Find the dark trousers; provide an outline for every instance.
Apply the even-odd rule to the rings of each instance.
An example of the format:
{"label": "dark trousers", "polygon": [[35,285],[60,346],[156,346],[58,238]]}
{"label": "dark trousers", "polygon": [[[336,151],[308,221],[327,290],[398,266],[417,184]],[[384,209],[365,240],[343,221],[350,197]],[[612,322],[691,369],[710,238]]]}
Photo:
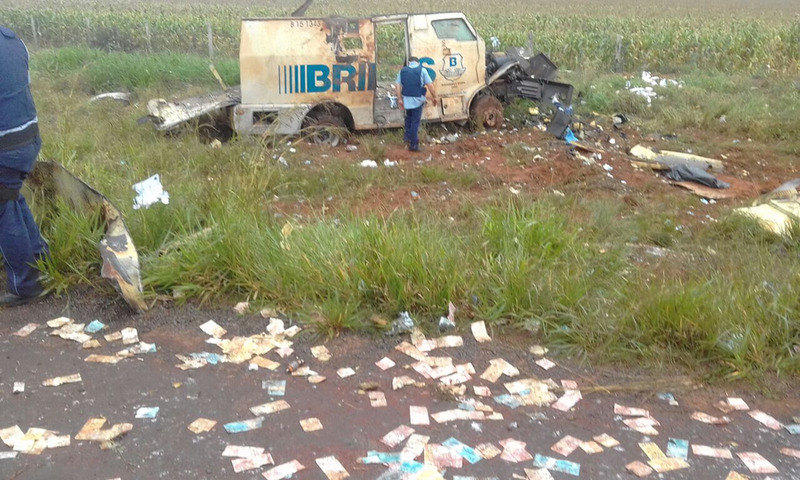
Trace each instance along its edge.
{"label": "dark trousers", "polygon": [[419,141],[418,132],[422,116],[423,106],[413,109],[405,109],[405,131],[404,140],[409,146],[410,150],[418,150],[419,146]]}
{"label": "dark trousers", "polygon": [[[0,251],[8,278],[7,290],[16,295],[25,297],[36,295],[42,290],[38,280],[39,273],[33,266],[37,258],[48,256],[48,248],[42,237],[24,197],[20,194],[16,200],[0,201]],[[8,189],[17,190],[21,188],[24,179],[33,167],[42,142],[38,140],[34,143],[10,151],[0,152],[0,185]]]}

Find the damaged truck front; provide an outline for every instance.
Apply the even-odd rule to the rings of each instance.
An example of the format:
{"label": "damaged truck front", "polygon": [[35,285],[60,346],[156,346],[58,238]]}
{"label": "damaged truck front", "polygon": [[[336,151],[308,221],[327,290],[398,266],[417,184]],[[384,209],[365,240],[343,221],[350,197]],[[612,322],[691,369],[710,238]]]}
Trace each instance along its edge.
{"label": "damaged truck front", "polygon": [[394,92],[394,81],[405,60],[416,55],[433,80],[440,102],[426,104],[422,118],[429,122],[474,122],[478,127],[495,128],[502,126],[503,112],[501,101],[519,97],[548,102],[555,98],[568,105],[572,99],[571,85],[554,82],[555,67],[543,54],[532,59],[515,50],[502,54],[487,54],[484,41],[462,13],[456,13],[402,14],[353,19],[339,18],[263,18],[243,19],[241,26],[240,55],[241,85],[223,92],[172,102],[161,99],[151,100],[148,105],[150,116],[159,130],[170,130],[192,120],[205,119],[216,125],[225,124],[239,134],[264,134],[268,132],[291,135],[309,131],[316,140],[337,142],[340,137],[336,132],[402,127],[405,113],[398,107]]}

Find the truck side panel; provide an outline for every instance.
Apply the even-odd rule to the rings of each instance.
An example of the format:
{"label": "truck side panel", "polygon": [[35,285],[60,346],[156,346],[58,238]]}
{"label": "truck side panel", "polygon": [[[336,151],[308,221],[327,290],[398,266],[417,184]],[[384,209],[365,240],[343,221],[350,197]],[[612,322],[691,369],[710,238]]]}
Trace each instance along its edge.
{"label": "truck side panel", "polygon": [[[273,111],[283,111],[278,106],[295,105],[303,111],[325,102],[335,102],[345,105],[351,112],[356,129],[372,125],[373,96],[376,82],[374,25],[370,19],[312,18],[286,19],[246,19],[242,22],[240,52],[242,112],[255,108],[267,110],[274,105]],[[294,121],[285,124],[298,124]]]}

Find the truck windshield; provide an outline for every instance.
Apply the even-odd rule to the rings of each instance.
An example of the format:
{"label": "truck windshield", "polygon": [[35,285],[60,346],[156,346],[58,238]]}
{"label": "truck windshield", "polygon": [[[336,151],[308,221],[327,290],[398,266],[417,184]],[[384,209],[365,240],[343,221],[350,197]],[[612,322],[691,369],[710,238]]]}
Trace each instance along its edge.
{"label": "truck windshield", "polygon": [[433,20],[431,23],[436,34],[439,39],[452,39],[458,41],[475,41],[476,38],[465,21],[459,17],[451,19]]}

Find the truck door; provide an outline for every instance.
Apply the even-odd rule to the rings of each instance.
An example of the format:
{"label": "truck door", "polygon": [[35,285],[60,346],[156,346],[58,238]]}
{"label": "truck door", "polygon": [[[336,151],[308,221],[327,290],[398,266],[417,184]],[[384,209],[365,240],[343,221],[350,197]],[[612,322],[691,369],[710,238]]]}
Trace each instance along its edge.
{"label": "truck door", "polygon": [[406,15],[374,19],[376,44],[376,58],[377,82],[374,101],[374,125],[379,128],[390,127],[396,127],[404,125],[404,111],[398,106],[395,90],[396,77],[405,64],[408,56],[408,40]]}
{"label": "truck door", "polygon": [[433,78],[436,91],[440,99],[440,104],[435,108],[430,102],[425,109],[423,118],[430,119],[452,120],[468,118],[468,95],[485,82],[485,47],[477,33],[461,13],[441,13],[439,14],[415,15],[409,17],[409,42],[411,54],[420,57],[421,61]]}

